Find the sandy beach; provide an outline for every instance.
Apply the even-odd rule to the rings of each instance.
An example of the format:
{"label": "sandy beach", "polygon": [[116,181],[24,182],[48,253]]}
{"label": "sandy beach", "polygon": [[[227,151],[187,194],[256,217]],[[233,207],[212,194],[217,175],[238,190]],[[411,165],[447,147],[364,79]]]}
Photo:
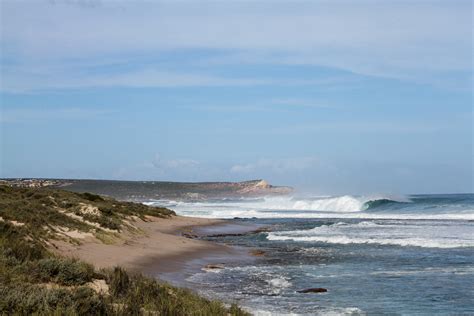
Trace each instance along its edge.
{"label": "sandy beach", "polygon": [[190,238],[199,232],[224,232],[229,230],[236,231],[251,230],[251,228],[237,227],[223,220],[190,217],[174,216],[168,219],[149,217],[144,221],[137,219],[131,224],[139,229],[139,233],[128,230],[121,231],[119,238],[110,243],[105,243],[89,235],[79,236],[77,245],[63,241],[53,241],[53,250],[61,255],[80,259],[92,264],[98,268],[105,268],[120,266],[133,271],[137,271],[172,282],[180,283],[187,273],[201,269],[207,264],[214,263],[224,264],[229,261],[242,260],[250,258],[247,251],[216,243]]}

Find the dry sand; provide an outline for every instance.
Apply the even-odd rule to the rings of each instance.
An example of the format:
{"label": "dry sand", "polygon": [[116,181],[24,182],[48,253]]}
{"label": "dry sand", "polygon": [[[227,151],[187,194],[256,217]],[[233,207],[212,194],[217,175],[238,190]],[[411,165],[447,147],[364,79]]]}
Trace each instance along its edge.
{"label": "dry sand", "polygon": [[186,264],[193,260],[209,258],[209,260],[226,257],[241,256],[242,252],[227,246],[206,241],[183,237],[181,233],[192,233],[193,228],[205,226],[224,225],[225,221],[219,220],[174,216],[168,219],[150,218],[146,222],[136,219],[132,224],[141,230],[140,234],[128,231],[120,233],[120,238],[111,244],[106,244],[93,237],[87,236],[79,240],[80,244],[76,245],[63,241],[53,241],[55,251],[65,256],[78,258],[92,264],[98,268],[121,266],[128,269],[140,271],[158,277],[163,274],[176,273],[186,268]]}

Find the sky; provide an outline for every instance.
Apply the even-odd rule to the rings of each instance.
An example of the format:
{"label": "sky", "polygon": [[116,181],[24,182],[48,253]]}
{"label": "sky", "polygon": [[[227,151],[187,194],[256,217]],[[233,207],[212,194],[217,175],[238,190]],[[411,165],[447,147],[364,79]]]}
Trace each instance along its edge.
{"label": "sky", "polygon": [[155,1],[41,0],[19,1],[1,0],[0,79],[0,177],[28,177],[187,181],[237,181],[263,178],[274,184],[292,186],[315,194],[420,193],[450,193],[473,192],[473,50],[473,1],[364,1]]}

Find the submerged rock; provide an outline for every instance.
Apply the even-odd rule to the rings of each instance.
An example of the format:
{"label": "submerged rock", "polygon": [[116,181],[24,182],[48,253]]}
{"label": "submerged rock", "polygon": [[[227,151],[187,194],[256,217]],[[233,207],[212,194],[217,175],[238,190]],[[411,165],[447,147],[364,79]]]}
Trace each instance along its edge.
{"label": "submerged rock", "polygon": [[299,290],[296,292],[300,293],[321,293],[328,292],[328,290],[324,288],[307,288],[309,289]]}

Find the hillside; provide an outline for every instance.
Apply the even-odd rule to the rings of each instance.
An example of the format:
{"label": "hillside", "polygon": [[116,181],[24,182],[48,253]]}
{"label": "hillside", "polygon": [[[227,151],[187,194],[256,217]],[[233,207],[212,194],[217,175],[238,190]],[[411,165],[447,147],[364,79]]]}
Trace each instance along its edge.
{"label": "hillside", "polygon": [[122,200],[166,199],[183,200],[197,200],[227,198],[234,198],[253,197],[275,195],[283,195],[291,193],[293,189],[289,187],[279,186],[274,186],[263,180],[256,180],[240,182],[197,182],[199,183],[147,181],[123,181],[101,180],[85,180],[39,179],[10,179],[3,181],[8,185],[32,187],[38,187],[45,186],[62,189],[75,192],[88,192],[113,197]]}
{"label": "hillside", "polygon": [[225,307],[222,303],[201,298],[189,290],[177,288],[136,273],[131,273],[120,267],[98,270],[91,265],[75,259],[61,257],[53,251],[55,242],[79,244],[83,238],[90,237],[106,243],[113,243],[124,234],[143,234],[135,224],[139,221],[147,221],[153,218],[172,219],[174,212],[165,208],[157,208],[129,202],[122,202],[88,193],[77,193],[45,188],[24,188],[0,186],[0,314],[95,315],[246,315],[234,305],[229,308]]}

